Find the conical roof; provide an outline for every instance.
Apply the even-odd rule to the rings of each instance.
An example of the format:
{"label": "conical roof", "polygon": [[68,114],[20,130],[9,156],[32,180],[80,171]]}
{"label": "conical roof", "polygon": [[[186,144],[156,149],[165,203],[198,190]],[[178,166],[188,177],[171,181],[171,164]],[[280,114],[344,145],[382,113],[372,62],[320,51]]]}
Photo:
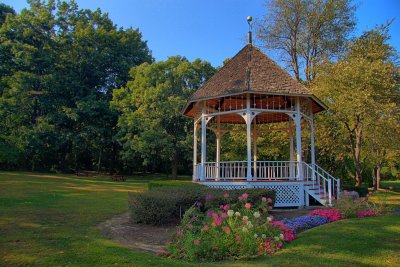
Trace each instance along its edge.
{"label": "conical roof", "polygon": [[310,90],[297,81],[276,63],[257,48],[251,44],[247,44],[215,74],[191,96],[185,109],[183,114],[191,116],[189,113],[195,103],[205,99],[214,99],[246,93],[275,95],[286,96],[301,96],[310,98],[314,102],[313,114],[326,109],[325,105],[312,94]]}
{"label": "conical roof", "polygon": [[190,101],[223,96],[249,91],[257,93],[274,93],[284,95],[312,95],[310,91],[304,86],[298,82],[277,64],[257,48],[249,43],[242,49],[231,59],[212,77],[200,88],[191,96]]}

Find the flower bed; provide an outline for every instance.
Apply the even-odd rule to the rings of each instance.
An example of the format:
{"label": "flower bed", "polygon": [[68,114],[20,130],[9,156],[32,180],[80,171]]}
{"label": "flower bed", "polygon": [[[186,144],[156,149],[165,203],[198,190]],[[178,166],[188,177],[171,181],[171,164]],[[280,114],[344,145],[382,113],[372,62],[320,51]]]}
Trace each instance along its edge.
{"label": "flower bed", "polygon": [[[226,192],[223,197],[224,203],[216,205],[211,194],[207,195],[203,201],[197,201],[185,214],[178,230],[172,241],[168,243],[163,254],[164,256],[192,261],[216,261],[226,259],[234,259],[249,258],[272,254],[279,250],[287,243],[295,239],[299,232],[324,224],[347,218],[341,209],[344,201],[360,202],[365,200],[343,200],[339,208],[313,210],[307,216],[303,216],[292,219],[286,219],[279,221],[274,221],[273,217],[268,215],[268,211],[272,209],[272,199],[263,197],[258,200],[245,193],[238,197],[232,198]],[[356,217],[362,218],[368,216],[374,216],[380,213],[368,206],[355,203],[354,206],[363,207],[356,211]]]}

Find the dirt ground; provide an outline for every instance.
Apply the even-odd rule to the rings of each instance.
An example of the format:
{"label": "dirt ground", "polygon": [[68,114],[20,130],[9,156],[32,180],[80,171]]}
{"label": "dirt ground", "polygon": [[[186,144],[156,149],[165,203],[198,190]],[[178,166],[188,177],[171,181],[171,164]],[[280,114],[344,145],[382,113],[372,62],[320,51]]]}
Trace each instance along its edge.
{"label": "dirt ground", "polygon": [[[160,252],[166,243],[171,240],[172,236],[175,232],[177,227],[176,225],[160,226],[154,226],[131,223],[128,212],[116,216],[98,225],[98,227],[103,235],[117,242],[123,246],[129,248],[142,250],[154,253]],[[276,209],[270,212],[271,215],[275,217],[275,220],[280,220],[284,218],[293,218],[305,215],[317,207],[307,207],[309,208],[297,209]]]}

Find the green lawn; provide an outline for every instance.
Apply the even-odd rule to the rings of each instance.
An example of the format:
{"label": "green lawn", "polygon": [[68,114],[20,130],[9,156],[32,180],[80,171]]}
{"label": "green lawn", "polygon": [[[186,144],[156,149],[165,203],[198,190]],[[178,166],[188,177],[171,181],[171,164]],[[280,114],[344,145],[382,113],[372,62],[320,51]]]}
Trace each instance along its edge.
{"label": "green lawn", "polygon": [[[147,189],[147,179],[153,177],[142,177],[131,179],[124,183],[111,181],[106,177],[94,178],[78,177],[70,175],[38,174],[15,172],[0,172],[0,266],[159,266],[197,266],[193,264],[160,258],[148,253],[126,249],[103,237],[96,228],[97,224],[115,215],[127,211],[127,191],[139,191]],[[236,266],[400,266],[400,216],[393,215],[362,220],[358,219],[346,220],[322,226],[302,233],[299,238],[287,246],[276,255],[245,262],[226,262],[222,264],[202,264],[206,266],[219,266],[223,265]],[[394,208],[400,205],[400,193],[396,192],[383,193]]]}
{"label": "green lawn", "polygon": [[392,186],[394,190],[400,191],[400,180],[396,180],[392,181],[381,181],[381,187],[385,189],[387,189],[391,186]]}

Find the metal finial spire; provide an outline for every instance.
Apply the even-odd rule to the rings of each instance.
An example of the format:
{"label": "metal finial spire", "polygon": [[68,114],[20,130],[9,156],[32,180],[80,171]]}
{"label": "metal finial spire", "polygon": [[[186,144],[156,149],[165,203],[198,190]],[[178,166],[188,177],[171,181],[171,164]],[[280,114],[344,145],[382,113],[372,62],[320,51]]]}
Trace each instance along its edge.
{"label": "metal finial spire", "polygon": [[248,39],[248,43],[251,44],[252,44],[252,18],[253,17],[249,16],[248,15],[247,20],[249,26]]}

